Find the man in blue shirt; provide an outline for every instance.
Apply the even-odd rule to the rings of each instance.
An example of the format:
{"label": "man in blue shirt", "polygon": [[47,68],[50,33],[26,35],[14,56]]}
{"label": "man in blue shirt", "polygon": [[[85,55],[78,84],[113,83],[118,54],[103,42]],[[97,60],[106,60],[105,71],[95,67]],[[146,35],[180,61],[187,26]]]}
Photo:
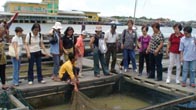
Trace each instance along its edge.
{"label": "man in blue shirt", "polygon": [[191,87],[195,87],[195,82],[196,66],[196,38],[192,37],[191,32],[192,34],[192,27],[190,26],[186,26],[183,31],[184,31],[184,36],[186,36],[182,38],[180,42],[180,45],[179,50],[181,53],[180,58],[181,56],[181,60],[183,64],[182,78],[182,82],[181,86],[184,87],[186,87],[186,82],[188,71],[190,74],[190,85]]}

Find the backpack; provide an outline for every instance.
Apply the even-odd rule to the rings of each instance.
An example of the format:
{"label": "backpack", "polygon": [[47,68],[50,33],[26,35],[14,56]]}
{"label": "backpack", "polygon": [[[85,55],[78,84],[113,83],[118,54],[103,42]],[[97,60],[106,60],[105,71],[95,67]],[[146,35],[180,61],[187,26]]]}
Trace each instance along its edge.
{"label": "backpack", "polygon": [[[32,37],[30,32],[29,35],[29,45],[31,45],[31,37]],[[40,38],[39,43],[41,46],[41,33],[39,33],[39,40]]]}

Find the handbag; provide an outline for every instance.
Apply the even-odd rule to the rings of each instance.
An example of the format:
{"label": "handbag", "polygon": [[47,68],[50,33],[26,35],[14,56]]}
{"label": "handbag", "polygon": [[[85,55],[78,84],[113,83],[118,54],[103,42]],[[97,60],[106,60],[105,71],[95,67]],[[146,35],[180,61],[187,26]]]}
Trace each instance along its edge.
{"label": "handbag", "polygon": [[100,38],[99,41],[98,47],[101,53],[104,54],[107,52],[107,47],[105,42],[103,38]]}
{"label": "handbag", "polygon": [[[11,43],[9,46],[8,55],[12,57],[16,57],[15,51],[13,45]],[[17,48],[18,53],[19,51],[19,49]]]}

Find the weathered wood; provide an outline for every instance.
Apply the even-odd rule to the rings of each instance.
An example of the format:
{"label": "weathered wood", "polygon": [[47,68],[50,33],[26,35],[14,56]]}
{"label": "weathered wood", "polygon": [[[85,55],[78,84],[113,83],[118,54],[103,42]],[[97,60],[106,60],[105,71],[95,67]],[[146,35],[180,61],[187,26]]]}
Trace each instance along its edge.
{"label": "weathered wood", "polygon": [[9,97],[13,105],[14,104],[16,106],[15,110],[29,110],[28,107],[27,107],[19,101],[16,97],[11,94],[10,96],[9,94]]}

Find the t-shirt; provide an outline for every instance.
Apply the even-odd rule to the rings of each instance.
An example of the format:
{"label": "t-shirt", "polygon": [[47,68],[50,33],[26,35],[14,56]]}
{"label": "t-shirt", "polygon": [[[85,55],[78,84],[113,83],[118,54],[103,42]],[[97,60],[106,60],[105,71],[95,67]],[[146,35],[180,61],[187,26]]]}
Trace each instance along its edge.
{"label": "t-shirt", "polygon": [[22,37],[18,37],[16,34],[12,39],[12,43],[15,42],[17,42],[19,50],[19,53],[18,53],[20,57],[22,52],[23,42]]}
{"label": "t-shirt", "polygon": [[[34,36],[34,35],[31,31],[30,35],[31,33],[31,44],[29,44],[29,38],[30,40],[29,32],[26,36],[25,42],[30,45],[28,45],[29,47],[30,53],[35,52],[41,51],[40,44],[40,36],[39,38],[40,34],[38,32],[37,36]],[[41,40],[43,43],[43,39],[41,36]]]}
{"label": "t-shirt", "polygon": [[184,37],[182,38],[181,38],[180,42],[180,46],[179,51],[182,51],[183,53],[183,57],[184,61],[191,61],[196,60],[196,38],[192,37],[186,38],[188,37]]}
{"label": "t-shirt", "polygon": [[68,49],[73,48],[74,44],[74,39],[75,41],[74,36],[70,37],[66,36],[63,36],[63,45],[64,49]]}
{"label": "t-shirt", "polygon": [[81,57],[85,56],[84,55],[84,44],[82,36],[80,35],[77,39],[77,40],[76,44],[75,44],[77,48],[76,51],[76,55],[78,58],[79,54],[79,52],[78,54],[77,49],[79,49],[81,53],[82,56]]}
{"label": "t-shirt", "polygon": [[171,52],[177,54],[181,53],[180,52],[179,50],[180,40],[184,35],[182,33],[178,36],[177,37],[175,33],[174,33],[172,34],[171,35],[169,39],[170,45],[171,43],[169,50]]}
{"label": "t-shirt", "polygon": [[148,46],[151,39],[151,38],[148,34],[146,37],[142,36],[139,37],[138,42],[142,43],[141,44],[141,49],[140,47],[139,52],[143,52],[142,51],[147,49]]}
{"label": "t-shirt", "polygon": [[76,78],[75,77],[74,73],[73,72],[73,65],[70,60],[69,60],[65,62],[61,67],[59,71],[59,78],[62,78],[65,73],[68,73],[69,77],[72,79]]}
{"label": "t-shirt", "polygon": [[[150,42],[150,53],[155,53],[153,52],[157,49],[161,42],[164,42],[164,37],[162,33],[161,32],[158,34],[153,34],[151,39]],[[163,52],[163,48],[161,48],[159,52],[159,54],[162,54]]]}
{"label": "t-shirt", "polygon": [[116,42],[118,38],[118,34],[116,32],[113,34],[110,32],[112,31],[108,31],[108,33],[107,31],[104,38],[106,39],[106,43],[116,43]]}

